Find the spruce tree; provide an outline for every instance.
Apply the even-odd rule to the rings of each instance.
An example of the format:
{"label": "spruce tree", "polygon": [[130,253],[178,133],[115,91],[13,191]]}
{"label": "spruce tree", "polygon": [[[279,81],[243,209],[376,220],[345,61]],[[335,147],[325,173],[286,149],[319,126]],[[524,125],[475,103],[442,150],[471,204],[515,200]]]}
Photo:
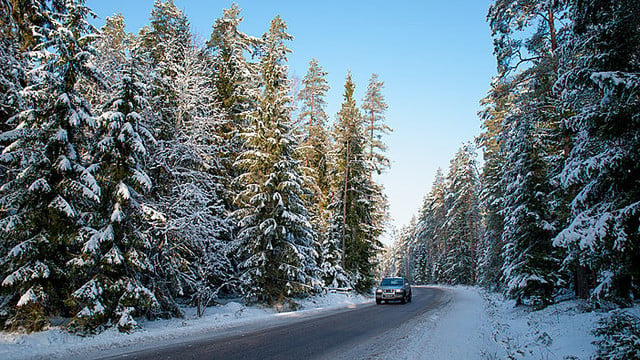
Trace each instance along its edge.
{"label": "spruce tree", "polygon": [[378,238],[379,234],[375,225],[375,210],[372,200],[376,190],[371,179],[365,147],[364,125],[362,117],[354,98],[354,92],[355,86],[349,73],[346,80],[344,98],[334,129],[333,134],[335,145],[333,152],[335,168],[333,169],[334,187],[334,199],[329,208],[332,212],[330,235],[333,240],[341,242],[342,254],[342,267],[350,277],[355,289],[360,292],[366,292],[373,286],[375,262],[377,251],[381,248]]}
{"label": "spruce tree", "polygon": [[[0,189],[1,202],[8,211],[0,221],[0,239],[11,239],[11,249],[5,257],[2,286],[7,292],[9,318],[5,324],[13,328],[24,328],[30,331],[39,330],[47,325],[47,315],[65,313],[69,311],[62,301],[67,297],[71,280],[65,270],[69,246],[87,220],[86,213],[99,201],[100,189],[82,156],[86,148],[86,131],[94,127],[88,102],[76,91],[75,86],[81,76],[97,80],[98,76],[89,63],[89,57],[93,50],[94,29],[86,20],[94,14],[79,1],[68,1],[63,4],[55,3],[52,10],[34,15],[39,22],[32,24],[36,38],[23,38],[23,43],[31,47],[29,68],[30,72],[26,88],[25,109],[18,115],[14,129],[3,134],[3,140],[12,142],[3,150],[3,158],[10,169],[8,181]],[[39,27],[41,17],[46,19],[47,27]]]}
{"label": "spruce tree", "polygon": [[238,242],[241,253],[240,278],[247,299],[272,304],[281,302],[285,299],[312,291],[318,282],[313,244],[315,236],[309,220],[309,213],[303,201],[303,197],[307,191],[301,178],[299,161],[295,159],[295,150],[298,145],[292,131],[291,104],[287,75],[286,56],[290,51],[284,43],[293,38],[286,31],[286,25],[279,16],[272,20],[269,32],[263,35],[263,55],[260,65],[262,91],[257,109],[250,115],[251,125],[245,134],[247,149],[239,158],[236,165],[245,171],[236,179],[243,186],[239,196],[239,209],[235,212],[239,222]]}
{"label": "spruce tree", "polygon": [[622,304],[628,304],[639,295],[639,247],[638,214],[640,210],[640,158],[639,124],[640,104],[640,28],[640,3],[632,0],[590,0],[586,1],[568,1],[568,16],[574,24],[563,37],[560,77],[556,85],[557,94],[562,95],[562,101],[572,112],[572,116],[564,123],[574,142],[559,179],[564,190],[574,194],[571,202],[569,223],[556,238],[554,243],[569,250],[565,263],[575,268],[585,268],[587,274],[595,273],[595,277],[586,282],[593,298],[614,300]]}
{"label": "spruce tree", "polygon": [[477,249],[479,237],[480,214],[479,209],[479,180],[475,160],[475,148],[468,143],[458,151],[452,160],[445,184],[445,206],[447,211],[444,226],[448,235],[445,240],[447,249],[443,254],[441,265],[442,267],[441,280],[449,284],[475,284],[477,272]]}
{"label": "spruce tree", "polygon": [[547,165],[543,158],[545,154],[540,134],[528,119],[517,117],[507,121],[508,137],[504,145],[509,151],[506,160],[510,167],[503,170],[505,184],[503,204],[504,228],[502,236],[504,262],[502,272],[507,294],[519,304],[523,303],[537,307],[544,307],[552,302],[552,293],[560,278],[557,272],[560,266],[551,242],[555,229],[548,203],[551,187],[547,173]]}
{"label": "spruce tree", "polygon": [[142,117],[146,102],[144,86],[140,81],[139,70],[131,63],[124,71],[114,93],[114,98],[107,102],[105,112],[99,116],[94,155],[96,163],[96,176],[101,189],[100,207],[91,226],[85,226],[78,240],[80,251],[69,263],[83,282],[72,294],[73,300],[80,309],[70,324],[71,329],[81,332],[93,332],[108,323],[116,324],[120,331],[130,331],[138,326],[133,317],[147,315],[159,304],[149,284],[155,270],[149,260],[149,253],[154,241],[147,232],[150,209],[144,205],[143,194],[151,190],[151,181],[142,166],[147,152],[145,142],[153,139],[150,133],[143,125]]}
{"label": "spruce tree", "polygon": [[232,179],[241,173],[240,169],[235,168],[234,164],[238,157],[245,149],[245,139],[240,135],[249,124],[248,115],[257,107],[258,85],[258,65],[247,59],[247,55],[254,57],[260,54],[260,47],[261,39],[250,36],[240,31],[239,27],[243,19],[240,15],[241,10],[235,3],[229,8],[224,10],[221,18],[215,20],[210,37],[206,44],[212,58],[212,65],[211,80],[214,88],[215,99],[223,114],[223,123],[218,127],[217,132],[222,141],[218,157],[223,170],[222,177],[226,191],[224,198],[226,209],[234,210],[233,199],[239,190],[235,188]]}

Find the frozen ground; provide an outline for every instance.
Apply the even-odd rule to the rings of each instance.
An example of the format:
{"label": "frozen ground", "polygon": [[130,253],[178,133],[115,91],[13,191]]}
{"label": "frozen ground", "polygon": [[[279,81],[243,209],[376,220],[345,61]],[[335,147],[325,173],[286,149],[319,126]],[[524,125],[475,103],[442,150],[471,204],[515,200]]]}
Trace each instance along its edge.
{"label": "frozen ground", "polygon": [[[585,312],[583,303],[575,300],[566,301],[535,312],[522,307],[515,307],[513,302],[503,300],[499,295],[487,293],[477,288],[469,287],[443,288],[446,293],[442,306],[412,321],[338,357],[348,358],[441,359],[590,359],[595,354],[594,337],[591,332],[597,321],[607,313]],[[256,307],[247,307],[235,302],[222,306],[208,308],[203,318],[196,318],[193,309],[188,309],[186,317],[182,319],[143,321],[142,328],[129,335],[122,334],[112,329],[95,336],[84,338],[68,334],[58,328],[31,335],[0,333],[0,359],[87,357],[96,352],[117,354],[120,348],[130,345],[152,346],[159,341],[178,341],[187,336],[210,336],[212,331],[222,332],[238,326],[291,321],[320,312],[341,309],[372,300],[368,298],[339,294],[326,294],[302,302],[302,310],[294,313],[278,313],[272,309]],[[632,312],[639,314],[640,308],[634,308]]]}
{"label": "frozen ground", "polygon": [[[597,321],[607,313],[589,312],[584,311],[584,303],[576,300],[565,301],[540,311],[532,311],[523,307],[515,307],[515,302],[504,300],[499,294],[490,294],[480,289],[472,287],[443,287],[446,293],[445,305],[435,311],[426,313],[423,317],[392,331],[387,334],[337,357],[341,359],[435,359],[442,360],[485,359],[590,359],[595,355],[596,347],[591,343],[596,339],[591,333]],[[638,313],[640,308],[636,307],[630,311]]]}

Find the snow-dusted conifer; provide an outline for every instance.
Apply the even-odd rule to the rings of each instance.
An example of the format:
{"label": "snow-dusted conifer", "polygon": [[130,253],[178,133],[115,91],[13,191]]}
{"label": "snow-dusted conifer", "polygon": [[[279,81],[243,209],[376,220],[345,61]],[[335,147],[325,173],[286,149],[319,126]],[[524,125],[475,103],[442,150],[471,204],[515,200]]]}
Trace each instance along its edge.
{"label": "snow-dusted conifer", "polygon": [[585,1],[568,1],[569,15],[574,24],[562,42],[560,77],[555,88],[562,97],[563,103],[574,112],[564,125],[571,132],[573,144],[560,177],[564,189],[577,191],[571,202],[571,212],[568,224],[555,239],[554,243],[570,250],[564,264],[585,267],[597,275],[589,284],[594,299],[612,299],[625,305],[640,295],[640,268],[637,264],[640,257],[638,218],[640,213],[640,125],[640,27],[640,5],[635,0],[589,0]]}
{"label": "snow-dusted conifer", "polygon": [[479,203],[479,180],[475,157],[475,149],[471,144],[467,144],[459,150],[451,161],[449,172],[446,178],[445,187],[446,194],[444,199],[447,212],[444,225],[448,236],[443,240],[446,244],[446,250],[441,261],[442,271],[440,280],[449,284],[475,284],[477,272],[477,248],[479,237],[480,222]]}
{"label": "snow-dusted conifer", "polygon": [[236,180],[243,186],[239,198],[239,208],[236,212],[239,222],[238,242],[241,253],[240,276],[246,297],[251,300],[270,303],[275,303],[298,294],[311,292],[318,281],[313,244],[315,235],[309,221],[309,215],[302,198],[307,190],[303,186],[299,161],[294,158],[297,144],[292,132],[291,101],[287,77],[286,56],[290,51],[283,43],[292,38],[286,31],[286,25],[279,16],[272,20],[269,31],[263,35],[264,47],[260,74],[263,87],[258,108],[250,115],[251,125],[244,134],[247,148],[235,164],[244,172]]}
{"label": "snow-dusted conifer", "polygon": [[89,61],[95,29],[87,22],[87,17],[94,14],[79,1],[68,1],[63,4],[54,2],[51,11],[44,12],[35,17],[39,20],[46,19],[47,27],[30,24],[37,38],[22,38],[32,48],[28,84],[23,91],[26,109],[17,116],[15,128],[2,134],[3,140],[11,143],[3,150],[3,161],[10,168],[8,181],[0,189],[1,202],[8,211],[0,221],[0,239],[11,239],[11,249],[4,260],[8,271],[3,275],[2,286],[9,291],[10,316],[7,325],[36,331],[47,325],[46,315],[64,313],[66,308],[62,302],[66,297],[71,282],[64,268],[68,253],[68,243],[77,236],[80,227],[86,220],[86,212],[99,201],[100,189],[82,157],[86,138],[85,131],[94,127],[88,102],[74,89],[79,77],[99,78]]}
{"label": "snow-dusted conifer", "polygon": [[509,86],[499,81],[494,81],[488,96],[482,102],[485,108],[480,114],[483,124],[483,131],[475,140],[483,150],[484,162],[481,175],[482,189],[480,195],[480,205],[483,215],[483,227],[480,240],[478,271],[478,284],[493,290],[503,289],[502,276],[503,259],[502,252],[503,245],[502,240],[502,235],[504,228],[503,203],[505,182],[503,176],[504,155],[501,137],[502,131],[502,123],[506,114],[510,107],[512,95],[509,90]]}
{"label": "snow-dusted conifer", "polygon": [[225,205],[230,210],[234,209],[233,200],[239,190],[235,188],[231,180],[242,172],[234,166],[237,157],[245,150],[245,139],[240,135],[249,124],[248,114],[256,108],[258,92],[258,65],[248,60],[247,55],[255,56],[259,54],[260,39],[248,35],[240,31],[239,27],[243,19],[240,15],[241,11],[237,4],[233,4],[230,8],[224,10],[222,16],[213,23],[211,36],[207,43],[207,48],[212,56],[212,66],[211,78],[215,91],[215,98],[224,115],[222,124],[217,130],[218,135],[223,139],[218,156],[224,171],[222,179],[227,192],[224,197]]}
{"label": "snow-dusted conifer", "polygon": [[302,82],[302,88],[296,97],[302,102],[300,112],[298,116],[298,125],[300,133],[300,144],[299,155],[306,171],[309,186],[314,190],[311,199],[312,223],[318,234],[317,251],[319,255],[319,263],[323,272],[323,278],[330,287],[346,287],[344,271],[340,268],[340,246],[332,239],[327,236],[329,213],[327,209],[330,195],[330,181],[329,174],[330,160],[328,153],[330,147],[327,126],[326,102],[325,98],[329,87],[326,78],[327,73],[323,70],[316,59],[312,59],[309,64],[309,68]]}
{"label": "snow-dusted conifer", "polygon": [[159,199],[159,204],[168,218],[166,230],[167,242],[161,251],[161,258],[168,262],[161,268],[168,278],[176,280],[169,289],[177,296],[187,296],[201,311],[222,291],[232,290],[229,282],[233,274],[234,267],[228,256],[233,249],[229,247],[234,225],[229,217],[222,200],[226,190],[223,184],[228,183],[220,178],[224,172],[224,167],[219,158],[223,141],[218,132],[224,121],[224,116],[216,101],[216,91],[211,80],[211,61],[199,47],[192,43],[188,46],[174,46],[170,49],[178,49],[182,52],[173,83],[177,94],[176,103],[177,109],[176,114],[177,126],[173,141],[167,142],[157,155],[162,161],[163,167],[168,170],[171,181],[169,191]]}
{"label": "snow-dusted conifer", "polygon": [[333,132],[333,136],[335,143],[332,152],[334,165],[332,170],[334,198],[329,207],[332,213],[330,223],[330,238],[341,242],[342,258],[342,267],[347,273],[356,290],[362,292],[368,291],[373,284],[376,255],[381,247],[378,238],[378,230],[375,226],[375,210],[372,201],[375,192],[365,151],[364,125],[360,111],[356,105],[354,94],[355,86],[349,73],[346,77],[344,99]]}
{"label": "snow-dusted conifer", "polygon": [[383,136],[389,134],[392,130],[388,125],[384,123],[385,118],[384,114],[388,108],[382,91],[384,86],[384,82],[380,81],[377,74],[372,74],[367,89],[362,105],[363,115],[365,126],[364,132],[367,140],[366,144],[368,159],[376,173],[379,174],[390,167],[390,161],[384,153],[387,149],[386,145],[382,140]]}
{"label": "snow-dusted conifer", "polygon": [[142,166],[147,152],[145,143],[152,139],[151,133],[143,126],[142,116],[146,103],[144,86],[140,81],[139,71],[132,62],[125,68],[115,89],[114,98],[107,102],[105,111],[97,118],[96,145],[93,151],[96,164],[96,177],[102,191],[99,210],[92,225],[84,227],[78,240],[79,254],[67,263],[85,281],[71,294],[79,309],[70,325],[74,330],[91,332],[108,323],[117,324],[119,331],[129,331],[138,326],[132,317],[148,314],[158,304],[155,295],[149,287],[149,280],[154,270],[149,260],[149,253],[153,240],[146,231],[152,210],[144,205],[143,194],[151,189],[151,181]]}
{"label": "snow-dusted conifer", "polygon": [[440,265],[443,255],[446,242],[446,229],[444,225],[446,220],[445,197],[445,178],[441,169],[438,169],[430,192],[425,198],[415,225],[414,234],[417,243],[421,249],[420,260],[421,264],[416,270],[416,274],[427,283],[434,283],[440,281]]}
{"label": "snow-dusted conifer", "polygon": [[506,161],[508,167],[503,170],[503,179],[505,183],[502,214],[504,218],[504,229],[502,236],[504,264],[502,273],[506,293],[518,302],[537,307],[542,307],[551,303],[553,291],[559,279],[558,271],[559,263],[554,253],[551,240],[555,231],[548,202],[551,190],[547,172],[547,165],[543,158],[545,154],[540,134],[526,117],[513,116],[506,119],[505,148],[508,149]]}

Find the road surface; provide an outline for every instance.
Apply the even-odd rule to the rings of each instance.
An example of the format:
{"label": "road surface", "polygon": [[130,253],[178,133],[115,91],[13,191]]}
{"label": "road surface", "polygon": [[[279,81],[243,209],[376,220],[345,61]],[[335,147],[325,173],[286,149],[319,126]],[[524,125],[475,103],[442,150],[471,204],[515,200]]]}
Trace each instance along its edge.
{"label": "road surface", "polygon": [[[159,344],[142,349],[121,349],[119,354],[108,355],[100,359],[139,359],[143,360],[160,359],[318,359],[339,358],[346,355],[354,357],[354,349],[365,348],[366,344],[378,341],[391,341],[401,327],[406,332],[411,332],[410,324],[418,320],[426,314],[441,307],[448,299],[443,290],[425,287],[413,287],[413,302],[406,304],[390,304],[376,305],[372,303],[362,304],[350,309],[291,320],[282,323],[268,324],[261,326],[241,327],[218,334],[190,339],[182,339],[169,344]],[[384,345],[376,344],[376,348],[384,348]]]}

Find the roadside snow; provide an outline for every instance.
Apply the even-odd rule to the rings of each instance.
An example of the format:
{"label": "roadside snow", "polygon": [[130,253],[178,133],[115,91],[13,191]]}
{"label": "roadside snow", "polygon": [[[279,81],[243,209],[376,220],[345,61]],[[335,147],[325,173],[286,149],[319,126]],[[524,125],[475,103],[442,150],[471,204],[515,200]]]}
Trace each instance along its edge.
{"label": "roadside snow", "polygon": [[[515,307],[515,302],[504,300],[500,295],[486,292],[476,287],[436,287],[442,294],[435,299],[440,305],[409,322],[347,352],[338,354],[336,358],[399,359],[586,359],[594,357],[596,349],[592,342],[597,339],[590,333],[600,318],[606,316],[607,312],[586,312],[584,303],[578,300],[563,301],[540,311],[532,311],[525,307]],[[12,334],[0,332],[0,359],[63,358],[87,358],[119,354],[124,350],[154,346],[160,343],[180,342],[186,337],[209,337],[234,331],[239,328],[268,326],[303,319],[325,311],[352,308],[362,303],[371,302],[371,298],[334,293],[303,300],[299,311],[277,313],[274,309],[261,307],[248,307],[236,302],[208,308],[204,316],[198,319],[195,309],[185,309],[185,319],[141,321],[142,328],[129,335],[111,329],[91,337],[80,337],[66,333],[58,327],[36,334]],[[634,307],[630,312],[640,315],[640,307]]]}
{"label": "roadside snow", "polygon": [[0,359],[69,358],[89,357],[99,351],[101,355],[110,350],[116,353],[123,348],[131,346],[152,346],[159,341],[178,341],[185,337],[204,335],[209,336],[212,331],[221,332],[240,326],[279,321],[286,321],[312,315],[319,312],[353,307],[360,303],[372,302],[371,298],[341,293],[327,293],[329,294],[315,296],[300,302],[299,311],[277,313],[274,309],[256,306],[247,307],[237,302],[231,302],[223,306],[208,307],[202,318],[197,317],[195,308],[182,309],[186,316],[182,319],[176,319],[149,321],[140,320],[141,328],[131,334],[123,334],[112,328],[94,336],[84,337],[70,334],[57,327],[42,332],[31,334],[17,334],[0,332]]}
{"label": "roadside snow", "polygon": [[425,313],[421,318],[388,334],[394,339],[386,342],[388,345],[382,353],[378,349],[373,357],[383,359],[389,358],[400,359],[439,359],[443,360],[482,359],[489,349],[493,353],[500,348],[491,338],[493,328],[491,320],[486,310],[486,303],[477,288],[453,287],[436,287],[444,292],[442,302],[445,304],[434,311]]}
{"label": "roadside snow", "polygon": [[571,300],[558,303],[539,311],[533,311],[524,307],[515,307],[515,301],[505,301],[499,295],[483,293],[487,304],[487,311],[490,315],[494,326],[493,336],[495,341],[502,346],[502,351],[491,354],[494,358],[536,359],[589,359],[595,356],[596,347],[591,343],[597,339],[591,332],[596,326],[599,319],[608,314],[604,312],[598,312],[586,311],[586,304],[580,300]]}
{"label": "roadside snow", "polygon": [[[437,287],[445,292],[445,305],[440,307],[435,311],[424,314],[421,319],[386,334],[384,351],[371,345],[366,352],[360,352],[361,358],[428,359],[458,360],[465,359],[589,359],[594,357],[596,348],[592,343],[596,339],[591,333],[598,320],[608,313],[602,312],[587,312],[582,301],[572,300],[553,305],[540,311],[533,311],[525,307],[516,307],[514,301],[504,300],[501,295],[487,292],[476,287]],[[637,306],[631,312],[638,310]]]}

